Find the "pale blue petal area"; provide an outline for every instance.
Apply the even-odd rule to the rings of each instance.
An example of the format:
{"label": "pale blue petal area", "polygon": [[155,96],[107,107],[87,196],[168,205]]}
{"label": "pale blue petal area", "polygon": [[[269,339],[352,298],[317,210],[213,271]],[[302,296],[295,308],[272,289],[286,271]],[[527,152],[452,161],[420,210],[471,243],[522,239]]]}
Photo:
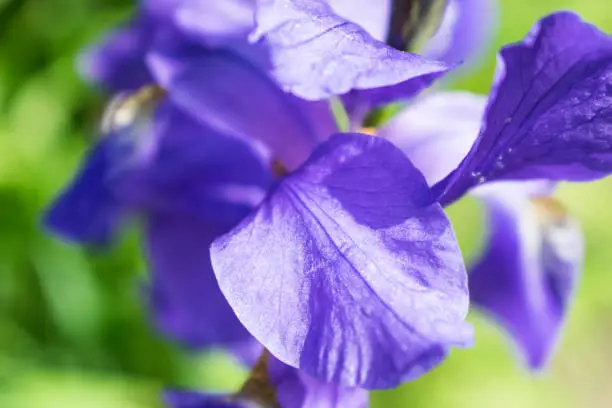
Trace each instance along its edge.
{"label": "pale blue petal area", "polygon": [[465,69],[470,67],[481,59],[494,38],[499,19],[499,15],[497,0],[449,0],[443,18],[439,28],[435,34],[426,44],[422,52],[425,56],[438,60],[454,63],[461,63],[461,69]]}
{"label": "pale blue petal area", "polygon": [[234,0],[212,1],[187,1],[173,11],[176,26],[187,35],[199,40],[208,47],[219,47],[234,44],[238,41],[245,40],[254,27],[255,0]]}
{"label": "pale blue petal area", "polygon": [[385,42],[389,27],[392,0],[328,0],[333,10],[340,16],[364,28],[375,40]]}
{"label": "pale blue petal area", "polygon": [[430,93],[416,100],[401,111],[386,124],[377,131],[377,135],[390,141],[400,148],[423,174],[430,186],[440,181],[457,168],[469,151],[478,135],[487,101],[486,97],[468,92],[453,91]]}

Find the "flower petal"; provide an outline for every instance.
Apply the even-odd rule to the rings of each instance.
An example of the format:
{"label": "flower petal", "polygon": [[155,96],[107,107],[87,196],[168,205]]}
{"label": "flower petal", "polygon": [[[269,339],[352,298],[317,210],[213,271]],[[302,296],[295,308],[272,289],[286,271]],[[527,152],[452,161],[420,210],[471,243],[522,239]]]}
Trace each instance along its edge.
{"label": "flower petal", "polygon": [[148,292],[153,317],[159,329],[171,338],[190,348],[198,348],[214,346],[242,346],[238,343],[247,342],[253,339],[240,323],[221,292],[212,270],[208,248],[214,239],[229,230],[234,224],[225,225],[201,221],[192,217],[171,214],[153,213],[146,216],[146,243],[151,280]]}
{"label": "flower petal", "polygon": [[377,88],[395,86],[394,94],[411,92],[425,81],[429,83],[429,76],[442,74],[450,68],[442,63],[426,59],[417,55],[396,50],[373,38],[362,27],[337,15],[325,0],[259,0],[257,4],[255,40],[263,40],[269,48],[275,76],[284,89],[308,100],[318,100],[344,94],[352,90],[372,90],[374,99],[380,103],[382,92]]}
{"label": "flower petal", "polygon": [[153,24],[143,17],[139,17],[124,27],[114,32],[99,44],[91,48],[81,55],[78,63],[80,74],[89,80],[102,86],[111,92],[132,91],[152,82],[152,77],[145,63],[144,58],[152,40],[154,29]]}
{"label": "flower petal", "polygon": [[108,245],[116,232],[125,209],[120,200],[115,197],[112,190],[112,183],[109,179],[109,175],[112,170],[112,159],[116,150],[116,139],[119,135],[110,135],[93,146],[87,155],[75,178],[51,205],[44,216],[43,223],[45,227],[66,239],[80,243],[99,245]]}
{"label": "flower petal", "polygon": [[149,137],[154,139],[154,147],[137,173],[129,180],[124,180],[117,188],[125,201],[130,202],[131,206],[147,211],[159,211],[186,215],[203,220],[232,223],[246,215],[263,197],[272,180],[268,164],[254,148],[243,141],[224,135],[201,124],[175,107],[173,103],[165,102],[156,112],[153,126],[154,132]]}
{"label": "flower petal", "polygon": [[199,39],[209,46],[222,46],[237,40],[245,40],[253,29],[254,23],[254,12],[255,0],[226,0],[222,1],[187,1],[173,11],[177,27],[185,33]]}
{"label": "flower petal", "polygon": [[327,0],[334,12],[343,18],[360,26],[366,30],[368,34],[378,41],[385,41],[389,27],[392,0]]}
{"label": "flower petal", "polygon": [[[428,57],[438,60],[453,63],[465,62],[469,63],[474,62],[481,56],[488,46],[497,25],[497,12],[498,6],[496,0],[449,0],[440,26],[436,33],[426,44],[422,53]],[[462,65],[463,69],[467,65]]]}
{"label": "flower petal", "polygon": [[175,108],[171,103],[165,102],[156,111],[151,123],[144,124],[133,123],[103,135],[84,160],[81,169],[72,182],[51,207],[44,219],[45,226],[66,238],[83,243],[107,244],[119,224],[121,216],[136,209],[144,212],[157,211],[188,214],[198,219],[235,222],[246,215],[263,197],[271,182],[271,172],[265,167],[256,151],[242,141],[222,135],[195,122]]}
{"label": "flower petal", "polygon": [[474,147],[453,175],[435,188],[444,204],[456,200],[470,188],[482,182],[503,179],[522,179],[547,178],[553,180],[585,181],[603,177],[612,172],[612,117],[610,89],[612,74],[612,38],[569,12],[561,12],[542,19],[525,41],[502,49],[496,82],[487,110],[484,125]]}
{"label": "flower petal", "polygon": [[216,240],[211,247],[211,260],[221,288],[241,321],[254,336],[280,360],[323,381],[367,388],[387,388],[421,375],[442,361],[451,346],[467,346],[471,341],[471,326],[464,322],[468,304],[465,268],[452,228],[441,207],[434,201],[423,177],[397,148],[385,140],[360,134],[338,134],[318,148],[304,166],[283,180],[256,212],[228,234]]}
{"label": "flower petal", "polygon": [[268,364],[269,379],[276,390],[276,395],[279,405],[283,408],[367,408],[369,396],[367,390],[340,386],[332,383],[324,383],[294,368],[287,365],[272,357]]}
{"label": "flower petal", "polygon": [[168,408],[254,408],[251,403],[238,401],[229,396],[225,395],[206,394],[190,391],[168,390],[164,392],[164,402]]}
{"label": "flower petal", "polygon": [[335,127],[330,108],[326,102],[306,102],[284,92],[257,66],[236,54],[228,52],[202,52],[197,49],[179,51],[175,48],[161,46],[148,58],[155,72],[165,72],[165,78],[161,78],[163,86],[169,90],[170,96],[179,106],[206,125],[214,128],[224,133],[251,142],[258,140],[271,149],[275,159],[279,160],[289,169],[297,167],[306,159],[317,142],[325,137],[319,132],[327,132]]}
{"label": "flower petal", "polygon": [[[475,195],[482,199],[488,211],[489,225],[489,240],[481,257],[471,269],[469,277],[471,299],[474,305],[482,310],[504,328],[515,342],[529,367],[535,369],[543,367],[550,358],[558,338],[581,273],[584,253],[584,243],[580,228],[557,201],[549,197],[532,195],[521,182],[503,182],[480,187],[474,190]],[[545,185],[537,188],[541,191],[551,190]]]}
{"label": "flower petal", "polygon": [[466,92],[436,92],[423,96],[408,106],[391,120],[377,131],[377,135],[391,141],[402,150],[425,177],[430,186],[440,181],[454,170],[461,162],[472,146],[478,134],[486,104],[486,97]]}

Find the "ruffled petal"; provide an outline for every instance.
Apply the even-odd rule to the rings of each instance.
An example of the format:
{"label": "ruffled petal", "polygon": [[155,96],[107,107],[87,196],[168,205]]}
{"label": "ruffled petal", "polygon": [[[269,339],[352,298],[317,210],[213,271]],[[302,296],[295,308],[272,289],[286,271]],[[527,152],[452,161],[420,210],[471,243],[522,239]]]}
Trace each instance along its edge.
{"label": "ruffled petal", "polygon": [[609,91],[612,77],[612,38],[570,12],[560,12],[541,19],[524,42],[502,48],[495,85],[488,105],[484,124],[476,143],[466,158],[453,175],[435,188],[444,204],[457,199],[470,188],[482,182],[503,179],[539,179],[582,181],[604,177],[612,171],[612,97]]}
{"label": "ruffled petal", "polygon": [[582,270],[584,251],[584,244],[581,229],[556,200],[550,197],[538,195],[550,191],[550,185],[527,186],[520,182],[503,182],[476,188],[474,192],[486,206],[489,222],[489,240],[480,258],[471,269],[469,277],[470,294],[473,305],[485,312],[509,334],[529,367],[533,369],[541,368],[548,362],[556,344]]}
{"label": "ruffled petal", "polygon": [[391,141],[402,150],[425,177],[429,185],[433,185],[448,175],[458,166],[469,151],[477,137],[487,101],[485,97],[467,92],[437,92],[423,96],[407,107],[377,131],[377,135]]}
{"label": "ruffled petal", "polygon": [[423,82],[429,83],[432,76],[440,76],[450,68],[442,63],[426,59],[418,55],[396,50],[375,39],[360,26],[336,14],[326,0],[259,0],[257,4],[255,40],[262,40],[269,48],[274,75],[284,89],[308,100],[318,100],[344,94],[352,90],[371,90],[374,101],[378,103],[383,97],[383,91],[379,89],[394,86],[393,94],[413,93],[414,88],[421,88]]}
{"label": "ruffled petal", "polygon": [[283,180],[258,209],[230,233],[216,240],[210,248],[213,267],[222,290],[241,321],[256,338],[280,360],[323,381],[367,388],[387,388],[423,374],[442,361],[451,346],[466,346],[471,343],[472,327],[464,321],[468,306],[467,283],[462,257],[449,222],[440,206],[433,200],[424,178],[397,148],[383,139],[359,134],[338,134],[318,148],[304,166]]}
{"label": "ruffled petal", "polygon": [[145,63],[144,58],[153,38],[154,25],[143,17],[138,18],[111,34],[103,41],[90,49],[80,56],[78,63],[80,74],[87,79],[102,86],[110,92],[132,91],[152,82],[152,77]]}
{"label": "ruffled petal", "polygon": [[268,369],[271,383],[276,390],[276,395],[279,405],[283,408],[367,408],[369,397],[367,390],[340,386],[335,384],[322,382],[294,368],[287,365],[272,357],[268,364]]}
{"label": "ruffled petal", "polygon": [[212,270],[208,248],[214,239],[229,230],[234,224],[224,225],[219,223],[203,222],[192,217],[170,214],[157,214],[153,213],[146,216],[146,238],[147,258],[150,265],[150,284],[147,291],[153,318],[161,332],[185,346],[196,349],[205,347],[218,346],[243,348],[242,344],[253,339],[236,317],[220,290]]}
{"label": "ruffled petal", "polygon": [[228,52],[203,52],[198,48],[178,49],[171,44],[161,44],[149,57],[149,62],[155,72],[159,73],[158,78],[176,104],[204,124],[224,133],[248,141],[259,140],[272,151],[273,158],[279,160],[289,169],[299,166],[308,156],[318,141],[325,137],[320,132],[327,132],[335,127],[331,110],[326,102],[306,102],[284,92],[258,66],[234,53]]}
{"label": "ruffled petal", "polygon": [[[498,5],[496,0],[449,0],[440,26],[433,37],[427,42],[422,53],[426,56],[438,60],[453,63],[465,63],[470,64],[477,61],[483,54],[492,39],[497,23]],[[467,65],[462,64],[462,69]]]}

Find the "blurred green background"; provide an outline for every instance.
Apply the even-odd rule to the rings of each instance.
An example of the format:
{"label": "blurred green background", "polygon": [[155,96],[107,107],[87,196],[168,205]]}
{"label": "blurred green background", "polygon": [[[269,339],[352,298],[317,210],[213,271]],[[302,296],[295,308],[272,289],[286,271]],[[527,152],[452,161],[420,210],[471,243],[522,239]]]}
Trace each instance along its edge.
{"label": "blurred green background", "polygon": [[[150,329],[135,286],[144,269],[138,254],[138,236],[126,236],[110,255],[71,247],[41,233],[38,217],[47,202],[70,177],[90,139],[104,99],[77,78],[73,61],[79,49],[130,14],[133,3],[127,0],[0,0],[0,408],[112,407],[123,408],[159,407],[159,390],[163,385],[235,387],[245,374],[219,356],[189,355],[167,344]],[[535,376],[524,371],[502,334],[475,313],[471,317],[477,329],[477,343],[473,349],[456,351],[447,362],[426,377],[396,390],[374,393],[372,407],[454,408],[527,407],[547,408],[612,407],[612,293],[612,213],[608,204],[612,198],[612,182],[606,181],[584,185],[563,186],[559,195],[583,224],[588,245],[585,275],[559,349],[548,370]],[[491,82],[496,50],[501,44],[521,39],[538,17],[556,9],[571,8],[606,30],[612,29],[612,3],[608,0],[502,0],[500,26],[483,63],[453,83],[453,87],[486,92]],[[468,200],[449,209],[468,259],[478,246],[481,228],[478,206]]]}

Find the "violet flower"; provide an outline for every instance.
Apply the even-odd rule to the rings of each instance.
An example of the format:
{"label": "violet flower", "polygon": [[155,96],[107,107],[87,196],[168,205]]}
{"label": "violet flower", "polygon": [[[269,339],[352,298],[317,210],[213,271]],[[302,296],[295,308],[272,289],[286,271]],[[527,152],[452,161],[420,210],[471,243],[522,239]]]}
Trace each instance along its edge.
{"label": "violet flower", "polygon": [[[450,346],[470,344],[471,327],[463,322],[467,309],[467,285],[462,261],[450,225],[417,170],[390,143],[359,134],[339,135],[322,144],[335,130],[326,102],[307,102],[282,91],[266,69],[267,44],[249,44],[245,36],[249,26],[241,13],[231,14],[229,2],[222,6],[199,2],[182,1],[166,3],[146,2],[134,23],[91,53],[87,64],[93,76],[112,89],[132,89],[152,80],[164,88],[162,107],[152,110],[151,126],[114,126],[94,148],[81,173],[53,207],[47,218],[48,227],[81,242],[107,242],[125,215],[140,214],[145,218],[147,251],[152,277],[149,299],[159,328],[187,346],[233,345],[250,339],[225,302],[210,271],[207,249],[211,239],[233,227],[259,199],[259,194],[271,181],[267,166],[272,161],[281,163],[285,171],[292,171],[274,191],[291,191],[290,200],[302,199],[303,207],[286,206],[283,196],[279,207],[289,219],[300,214],[303,233],[312,233],[313,256],[308,268],[322,267],[326,262],[337,262],[345,275],[333,285],[354,282],[364,305],[342,305],[357,294],[352,290],[327,294],[319,286],[326,282],[298,276],[285,290],[291,297],[308,289],[307,284],[333,307],[315,323],[306,342],[306,320],[295,326],[292,319],[302,319],[298,312],[287,316],[297,330],[294,338],[310,348],[321,347],[329,361],[309,361],[310,369],[323,380],[340,380],[349,385],[389,386],[424,372],[442,360]],[[410,82],[447,68],[441,64],[391,49],[355,26],[353,46],[362,49],[360,58],[344,66],[365,82],[360,87],[384,85],[388,81]],[[344,174],[353,168],[375,183],[394,173],[386,182],[385,197],[399,206],[376,218],[360,207],[362,180]],[[317,194],[329,204],[347,206],[328,210],[340,219],[346,212],[360,216],[359,223],[349,223],[327,236],[315,227],[320,222],[329,222],[310,195]],[[333,252],[337,241],[352,233],[377,261],[365,262],[362,255],[346,261]],[[342,340],[343,333],[325,333],[325,320],[336,319],[338,313],[354,321],[354,332],[347,342]],[[334,86],[347,72],[337,72],[319,79],[328,92],[345,92],[358,84]],[[196,16],[220,12],[220,21],[227,17],[232,23],[200,26]],[[393,265],[387,280],[368,283],[374,268]],[[404,305],[396,290],[402,286],[414,292],[418,305]],[[296,364],[296,343],[286,350],[276,347],[271,351]],[[335,37],[347,35],[348,23],[326,33]],[[128,71],[135,81],[125,85],[114,79]],[[329,198],[321,190],[330,183],[337,186]],[[265,239],[246,251],[265,250]],[[388,60],[370,66],[384,50]],[[286,246],[307,252],[293,239]],[[380,170],[364,172],[363,165],[381,166]],[[250,2],[230,3],[244,11]],[[398,74],[388,78],[384,72],[392,67]],[[128,99],[127,109],[141,98]],[[372,330],[372,336],[361,336],[363,330]],[[308,81],[320,78],[313,70]],[[251,310],[263,310],[264,301]],[[263,327],[249,327],[259,334]],[[381,311],[381,319],[370,319]],[[304,164],[317,145],[316,153]],[[399,263],[394,254],[405,257]],[[396,302],[400,311],[390,309]],[[161,90],[157,85],[144,89]],[[370,199],[373,211],[377,204]]]}
{"label": "violet flower", "polygon": [[[187,347],[220,346],[237,346],[252,338],[239,322],[219,290],[211,268],[207,247],[213,239],[230,229],[259,202],[272,180],[265,161],[253,148],[238,140],[219,133],[196,122],[166,101],[152,111],[136,113],[147,117],[123,124],[111,124],[88,154],[79,173],[51,207],[45,217],[46,226],[64,238],[80,243],[106,246],[114,241],[124,222],[139,215],[144,223],[144,243],[151,270],[151,281],[146,290],[158,328]],[[131,98],[113,115],[116,119],[124,115],[130,116],[135,102]]]}
{"label": "violet flower", "polygon": [[[539,369],[547,363],[557,341],[581,273],[584,253],[584,245],[581,231],[559,202],[550,196],[555,181],[586,181],[607,176],[611,170],[609,129],[612,123],[607,88],[612,67],[612,39],[572,13],[562,11],[541,20],[523,42],[502,49],[492,94],[488,100],[464,93],[443,93],[429,96],[409,107],[378,132],[380,136],[397,143],[423,173],[443,204],[448,205],[471,191],[486,205],[489,224],[488,242],[481,256],[470,269],[470,296],[475,306],[496,320],[511,335],[530,368]],[[452,127],[435,118],[449,118]]]}

